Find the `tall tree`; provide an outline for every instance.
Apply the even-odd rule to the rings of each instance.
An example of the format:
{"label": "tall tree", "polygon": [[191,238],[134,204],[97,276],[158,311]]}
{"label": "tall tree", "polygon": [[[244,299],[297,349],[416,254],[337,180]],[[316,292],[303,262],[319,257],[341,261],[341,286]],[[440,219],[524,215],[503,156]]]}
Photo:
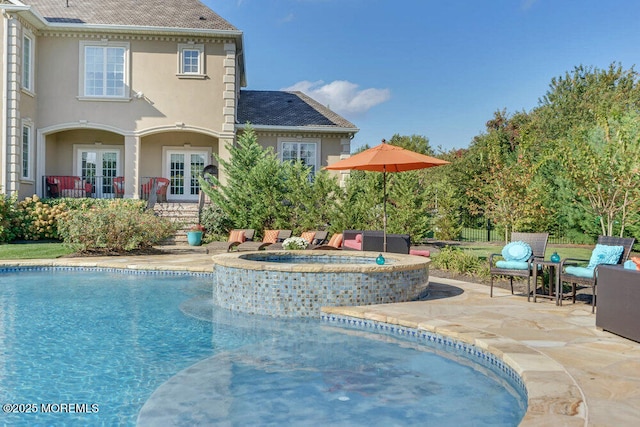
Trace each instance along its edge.
{"label": "tall tree", "polygon": [[563,171],[575,184],[578,196],[576,200],[586,211],[590,211],[599,220],[602,234],[623,236],[626,225],[640,207],[640,116],[635,112],[626,114],[619,119],[611,119],[604,125],[597,124],[583,131],[577,130],[573,138],[566,138],[561,141],[561,150],[564,167]]}
{"label": "tall tree", "polygon": [[402,136],[398,134],[394,134],[388,142],[390,144],[394,145],[413,151],[423,154],[433,156],[434,152],[429,143],[429,139],[424,136],[415,134],[410,136]]}

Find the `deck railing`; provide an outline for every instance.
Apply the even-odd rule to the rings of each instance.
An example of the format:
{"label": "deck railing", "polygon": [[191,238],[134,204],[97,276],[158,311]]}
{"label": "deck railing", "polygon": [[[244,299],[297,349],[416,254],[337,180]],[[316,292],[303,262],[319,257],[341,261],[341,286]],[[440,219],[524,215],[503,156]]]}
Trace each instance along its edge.
{"label": "deck railing", "polygon": [[[79,198],[94,198],[105,199],[120,198],[124,196],[124,177],[102,176],[97,176],[87,177],[68,175],[47,175],[43,177],[43,197],[48,198],[58,198],[62,197]],[[169,183],[168,179],[161,177],[142,177],[140,180],[140,190],[139,197],[144,200],[149,200],[151,195],[154,194],[159,202],[166,201],[167,188]]]}
{"label": "deck railing", "polygon": [[87,177],[68,175],[47,175],[43,177],[43,196],[46,198],[58,198],[62,197],[79,198],[93,198],[108,199],[117,197],[114,186],[114,177],[108,176],[95,176]]}

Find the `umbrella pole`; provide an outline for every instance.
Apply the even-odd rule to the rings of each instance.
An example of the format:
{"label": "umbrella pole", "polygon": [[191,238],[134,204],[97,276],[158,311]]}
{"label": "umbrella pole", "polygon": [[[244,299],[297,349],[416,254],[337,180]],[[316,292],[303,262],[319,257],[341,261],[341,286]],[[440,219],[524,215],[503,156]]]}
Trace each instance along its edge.
{"label": "umbrella pole", "polygon": [[386,190],[386,165],[383,168],[383,252],[387,252],[387,223],[386,202],[386,197],[387,199]]}

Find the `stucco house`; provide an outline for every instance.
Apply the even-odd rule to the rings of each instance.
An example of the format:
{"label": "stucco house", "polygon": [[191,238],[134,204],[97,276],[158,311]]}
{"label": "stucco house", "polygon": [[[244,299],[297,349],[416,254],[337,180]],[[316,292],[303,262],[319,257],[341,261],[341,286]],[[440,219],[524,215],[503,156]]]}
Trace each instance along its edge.
{"label": "stucco house", "polygon": [[2,14],[1,79],[2,100],[0,166],[0,191],[23,198],[31,195],[85,197],[142,197],[152,182],[168,180],[166,197],[169,202],[197,201],[199,191],[197,177],[206,166],[216,169],[215,153],[228,160],[227,144],[232,144],[248,121],[256,131],[261,145],[274,147],[282,160],[301,159],[318,170],[350,153],[350,141],[358,130],[352,123],[299,92],[260,91],[242,90],[246,85],[243,33],[197,0],[4,0],[0,4]]}

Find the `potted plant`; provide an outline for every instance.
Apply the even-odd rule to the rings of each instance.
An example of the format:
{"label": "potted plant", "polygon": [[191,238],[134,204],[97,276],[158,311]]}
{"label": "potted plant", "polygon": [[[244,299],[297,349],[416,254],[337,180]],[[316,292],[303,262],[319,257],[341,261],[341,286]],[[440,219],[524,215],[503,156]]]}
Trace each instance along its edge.
{"label": "potted plant", "polygon": [[202,239],[205,228],[200,224],[196,224],[190,228],[187,232],[188,245],[193,246],[200,246],[202,243]]}

